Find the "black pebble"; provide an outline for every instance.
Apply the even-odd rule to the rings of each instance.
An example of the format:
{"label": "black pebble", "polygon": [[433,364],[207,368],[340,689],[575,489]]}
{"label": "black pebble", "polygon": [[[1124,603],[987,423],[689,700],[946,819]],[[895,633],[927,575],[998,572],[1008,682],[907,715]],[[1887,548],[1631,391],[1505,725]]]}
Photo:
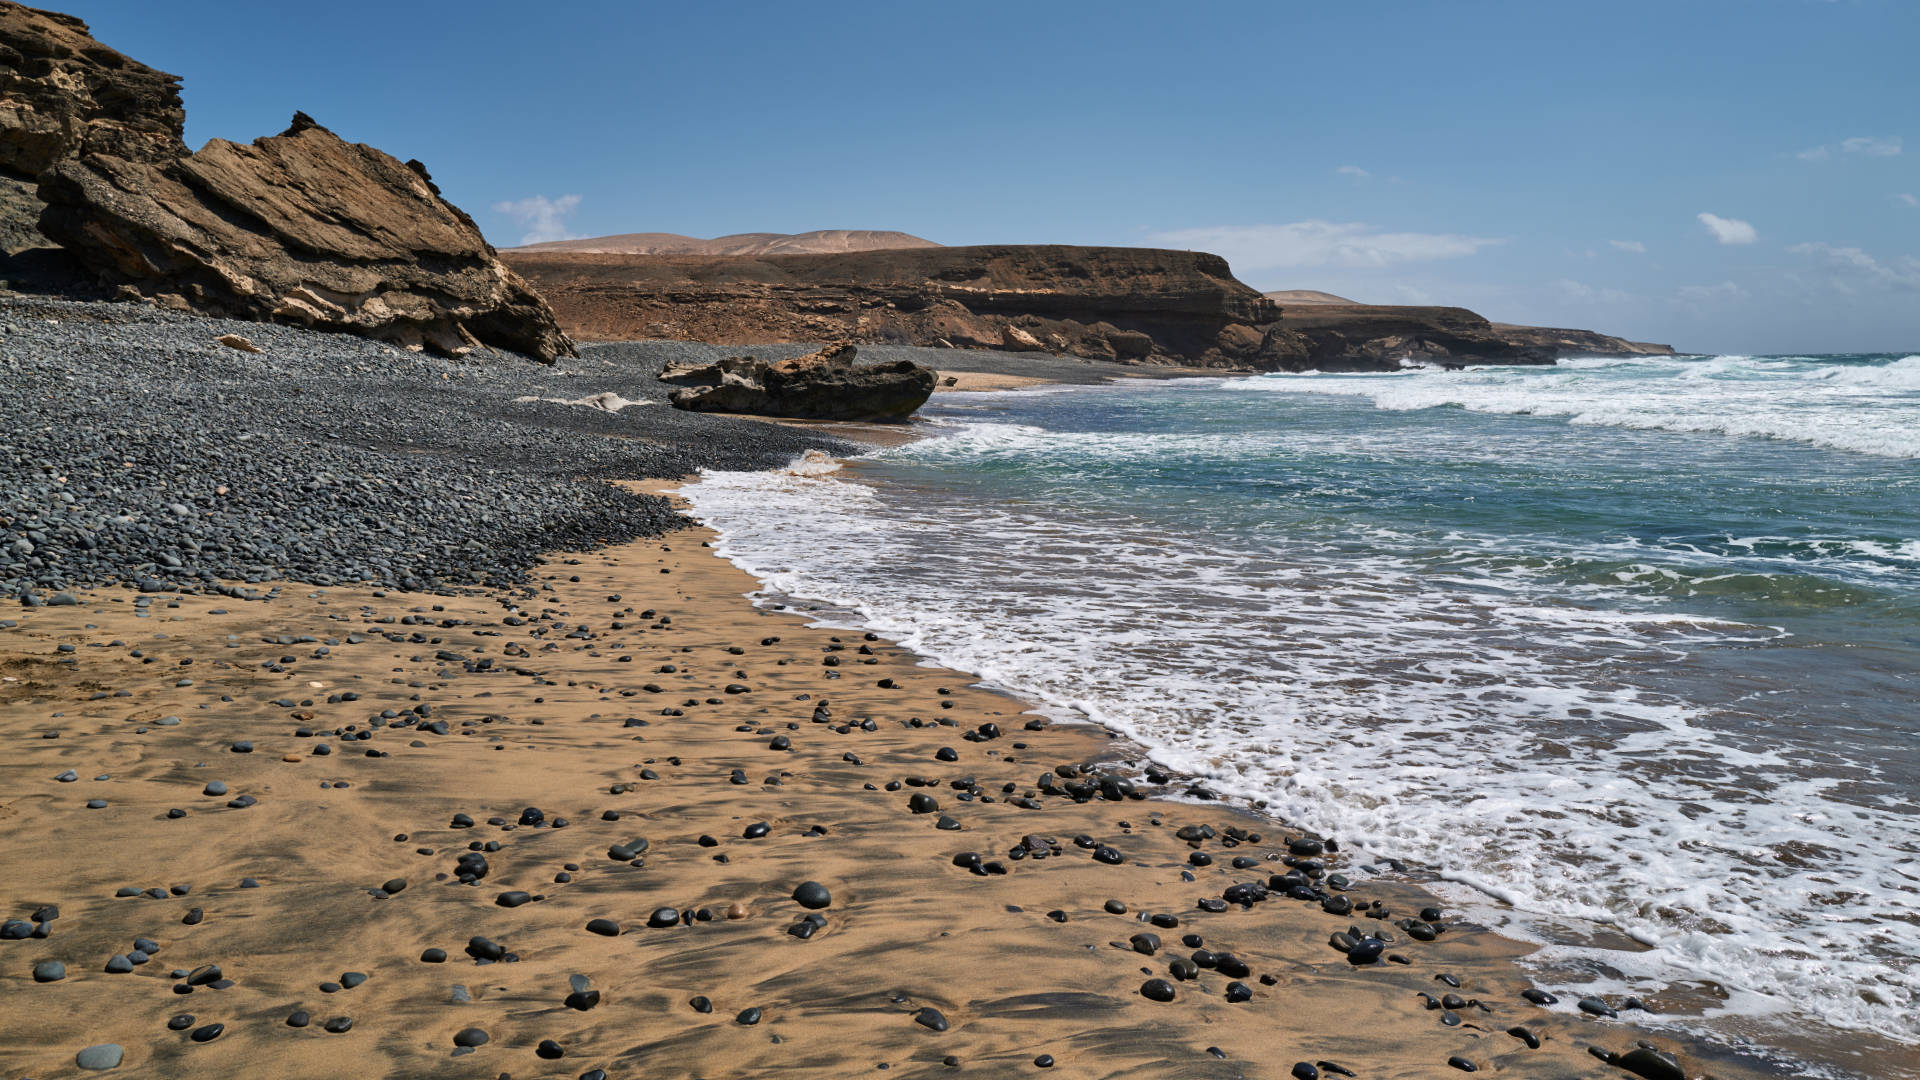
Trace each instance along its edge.
{"label": "black pebble", "polygon": [[913,1016],[914,1022],[933,1031],[942,1032],[949,1030],[950,1023],[939,1010],[929,1007],[925,1007],[918,1010]]}
{"label": "black pebble", "polygon": [[597,935],[611,937],[620,935],[620,927],[616,921],[605,918],[595,918],[585,925],[586,930]]}
{"label": "black pebble", "polygon": [[1320,1072],[1312,1063],[1303,1061],[1295,1063],[1291,1071],[1291,1076],[1298,1080],[1319,1080]]}
{"label": "black pebble", "polygon": [[345,1033],[353,1027],[353,1018],[343,1016],[329,1019],[324,1023],[323,1028],[326,1032],[337,1034]]}
{"label": "black pebble", "polygon": [[1051,1055],[1045,1054],[1037,1056],[1034,1060],[1034,1065],[1042,1069],[1051,1068],[1054,1064],[1054,1059]]}
{"label": "black pebble", "polygon": [[1577,1003],[1579,1009],[1583,1012],[1598,1016],[1617,1017],[1617,1012],[1603,1000],[1596,997],[1583,997]]}
{"label": "black pebble", "polygon": [[741,1024],[751,1026],[759,1023],[763,1015],[763,1010],[758,1007],[750,1007],[737,1014],[736,1021]]}
{"label": "black pebble", "polygon": [[1172,1002],[1175,997],[1175,989],[1172,984],[1163,979],[1156,978],[1145,981],[1140,988],[1140,994],[1147,999],[1158,1002]]}
{"label": "black pebble", "polygon": [[168,1029],[176,1031],[183,1030],[189,1027],[194,1023],[195,1017],[191,1014],[179,1014],[170,1018],[167,1024]]}
{"label": "black pebble", "polygon": [[311,1023],[311,1015],[305,1010],[296,1010],[287,1017],[285,1022],[287,1026],[297,1028],[305,1028]]}
{"label": "black pebble", "polygon": [[551,1039],[541,1040],[536,1049],[536,1055],[543,1059],[550,1060],[559,1059],[565,1055],[565,1051],[558,1043]]}
{"label": "black pebble", "polygon": [[214,1023],[193,1030],[188,1037],[193,1041],[200,1043],[210,1042],[218,1038],[224,1031],[224,1024]]}
{"label": "black pebble", "polygon": [[689,1000],[688,1004],[694,1011],[704,1014],[709,1014],[714,1010],[711,1002],[706,996],[697,996]]}
{"label": "black pebble", "polygon": [[831,903],[831,896],[826,887],[815,881],[806,881],[795,888],[792,894],[792,899],[803,907],[812,910],[827,908]]}
{"label": "black pebble", "polygon": [[490,1036],[482,1029],[471,1027],[458,1031],[452,1039],[456,1047],[477,1047],[490,1041]]}

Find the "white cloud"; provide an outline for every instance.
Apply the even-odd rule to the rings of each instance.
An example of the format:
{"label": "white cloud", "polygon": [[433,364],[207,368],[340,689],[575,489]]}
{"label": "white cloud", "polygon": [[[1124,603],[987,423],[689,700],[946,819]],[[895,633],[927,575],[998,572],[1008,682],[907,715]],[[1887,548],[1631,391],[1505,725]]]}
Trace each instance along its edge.
{"label": "white cloud", "polygon": [[1498,239],[1449,234],[1383,232],[1373,225],[1310,220],[1291,224],[1204,227],[1150,233],[1149,241],[1157,246],[1213,252],[1226,258],[1237,272],[1316,267],[1379,268],[1402,263],[1457,258],[1475,254],[1483,248],[1503,243]]}
{"label": "white cloud", "polygon": [[1903,140],[1899,135],[1886,137],[1856,137],[1845,139],[1841,144],[1841,150],[1846,153],[1860,154],[1872,157],[1884,157],[1899,156],[1903,149]]}
{"label": "white cloud", "polygon": [[1554,288],[1566,298],[1586,302],[1625,303],[1634,299],[1631,295],[1619,289],[1608,287],[1597,287],[1569,279],[1560,279],[1554,283]]}
{"label": "white cloud", "polygon": [[1366,169],[1353,165],[1343,165],[1334,170],[1336,174],[1356,178],[1367,178],[1372,174]]}
{"label": "white cloud", "polygon": [[1698,220],[1712,232],[1718,242],[1724,245],[1746,245],[1757,241],[1757,230],[1748,222],[1736,219],[1723,218],[1709,212],[1703,212],[1697,215]]}
{"label": "white cloud", "polygon": [[494,212],[505,215],[526,231],[519,243],[523,245],[577,238],[575,234],[568,230],[565,219],[576,210],[581,201],[579,195],[565,195],[555,199],[537,195],[520,200],[495,203],[490,207]]}
{"label": "white cloud", "polygon": [[1644,254],[1647,249],[1643,242],[1628,240],[1609,240],[1610,245],[1622,251],[1638,254]]}
{"label": "white cloud", "polygon": [[1697,310],[1708,307],[1715,307],[1745,299],[1748,295],[1747,291],[1733,281],[1724,281],[1713,285],[1681,287],[1678,291],[1679,302],[1685,306]]}
{"label": "white cloud", "polygon": [[1894,202],[1899,205],[1909,208],[1913,208],[1920,207],[1920,199],[1913,194],[1909,193],[1898,193],[1892,197]]}
{"label": "white cloud", "polygon": [[1792,254],[1821,259],[1836,276],[1830,281],[1835,287],[1848,292],[1858,283],[1905,291],[1920,291],[1920,258],[1900,256],[1883,261],[1856,247],[1813,242],[1794,245],[1786,249]]}
{"label": "white cloud", "polygon": [[1889,157],[1902,155],[1903,149],[1903,140],[1901,136],[1859,136],[1844,139],[1837,146],[1821,145],[1798,152],[1796,157],[1804,161],[1819,161],[1828,159],[1837,151],[1844,154],[1854,154],[1871,157]]}

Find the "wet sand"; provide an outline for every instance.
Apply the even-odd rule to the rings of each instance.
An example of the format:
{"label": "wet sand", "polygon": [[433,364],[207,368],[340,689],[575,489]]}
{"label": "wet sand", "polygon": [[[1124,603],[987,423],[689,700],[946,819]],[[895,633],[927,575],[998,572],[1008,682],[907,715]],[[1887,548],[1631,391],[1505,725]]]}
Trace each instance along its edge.
{"label": "wet sand", "polygon": [[935,393],[950,392],[977,392],[1010,390],[1057,384],[1058,380],[1041,377],[984,372],[950,371],[936,371],[937,379]]}
{"label": "wet sand", "polygon": [[[74,1077],[83,1047],[119,1043],[122,1075],[225,1077],[628,1077],[841,1076],[1298,1077],[1445,1077],[1467,1062],[1480,1071],[1539,1078],[1629,1076],[1588,1051],[1628,1052],[1641,1036],[1624,1022],[1526,1002],[1517,945],[1449,916],[1435,941],[1418,941],[1402,923],[1434,902],[1407,884],[1329,885],[1348,867],[1269,821],[1222,805],[1126,797],[1187,789],[1148,782],[1129,745],[1091,727],[1049,723],[888,643],[752,607],[754,582],[688,532],[549,562],[530,587],[455,597],[288,585],[263,601],[104,589],[70,605],[6,611],[0,641],[0,918],[45,929],[45,939],[0,940],[0,1073],[8,1077]],[[1295,870],[1351,915],[1287,897],[1215,905],[1227,888]],[[1650,1041],[1681,1052],[1687,1077],[1758,1074],[1662,1035]],[[1393,939],[1361,966],[1328,944],[1352,929]],[[103,970],[144,936],[159,950],[125,975]],[[461,884],[457,859],[483,847],[485,878]],[[809,910],[793,898],[805,881],[826,887],[828,906]],[[568,1006],[573,974],[600,995],[589,1009]],[[62,961],[65,978],[36,983],[33,968]],[[1141,996],[1150,979],[1167,980],[1172,1002]],[[1146,956],[1130,940],[1149,932],[1163,947]],[[485,1031],[484,1045],[455,1047],[464,1029]],[[825,919],[807,938],[794,933],[809,913]]]}

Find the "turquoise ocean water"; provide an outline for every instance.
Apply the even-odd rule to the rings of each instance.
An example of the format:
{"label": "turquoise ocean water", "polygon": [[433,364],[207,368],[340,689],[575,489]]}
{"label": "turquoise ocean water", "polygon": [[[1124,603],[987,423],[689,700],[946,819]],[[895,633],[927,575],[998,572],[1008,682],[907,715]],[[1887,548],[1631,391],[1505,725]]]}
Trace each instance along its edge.
{"label": "turquoise ocean water", "polygon": [[1915,1074],[1848,1056],[1864,1047],[1885,1064],[1920,1043],[1920,356],[1597,358],[1549,367],[1208,379],[938,397],[922,414],[923,440],[851,461],[771,474],[710,473],[688,490],[698,517],[722,532],[722,552],[761,578],[772,596],[878,632],[1067,716],[1090,717],[1143,743],[1156,758],[1340,840],[1360,858],[1395,857],[1437,875],[1436,891],[1507,932],[1546,946],[1529,961],[1548,985],[1645,996],[1672,1022],[1728,1039],[1794,1046],[1858,1076]]}

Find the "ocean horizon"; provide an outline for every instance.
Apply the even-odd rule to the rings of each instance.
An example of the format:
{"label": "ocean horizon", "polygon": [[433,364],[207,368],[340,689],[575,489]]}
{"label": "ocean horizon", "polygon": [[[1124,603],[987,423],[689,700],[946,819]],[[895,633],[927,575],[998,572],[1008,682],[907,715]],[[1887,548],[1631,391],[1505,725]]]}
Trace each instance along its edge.
{"label": "ocean horizon", "polygon": [[1501,933],[1538,947],[1524,962],[1542,984],[1641,1000],[1636,1019],[1770,1052],[1834,1076],[1908,1076],[1920,1032],[1920,431],[1920,354],[1591,357],[1545,366],[1260,375],[936,395],[915,426],[922,438],[836,463],[812,458],[782,473],[709,472],[683,490],[723,554],[764,583],[761,602],[795,607],[826,623],[872,630],[1062,718],[1100,723],[1220,793],[1337,840],[1359,872],[1410,876]]}

